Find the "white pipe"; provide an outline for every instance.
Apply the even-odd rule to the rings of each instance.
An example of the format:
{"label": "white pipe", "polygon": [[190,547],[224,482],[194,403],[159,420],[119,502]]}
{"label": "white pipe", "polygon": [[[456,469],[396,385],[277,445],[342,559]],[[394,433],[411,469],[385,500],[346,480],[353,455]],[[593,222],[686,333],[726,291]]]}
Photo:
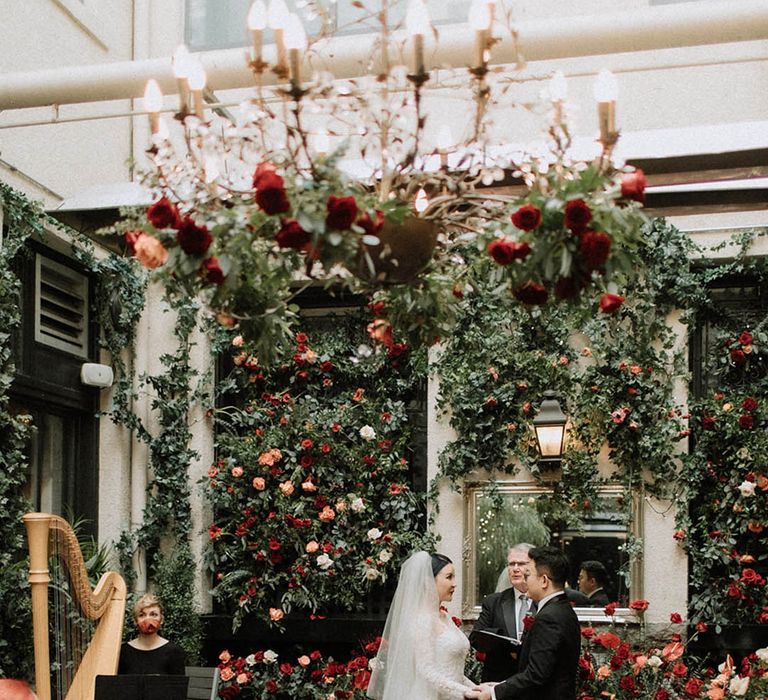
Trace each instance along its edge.
{"label": "white pipe", "polygon": [[[766,39],[768,35],[768,3],[763,0],[742,0],[738,3],[724,2],[679,4],[608,14],[538,20],[517,24],[519,56],[529,61],[629,52]],[[175,94],[176,86],[169,57],[144,60],[61,68],[11,74],[0,77],[0,110],[123,99],[142,96],[147,79],[156,78],[165,93]],[[356,36],[331,39],[315,45],[317,51],[307,61],[307,70],[318,69],[330,70],[337,78],[350,78],[364,74],[370,43]],[[223,90],[253,86],[253,76],[246,66],[245,49],[230,49],[199,54],[212,90]],[[466,66],[474,44],[474,35],[464,24],[441,27],[439,44],[435,47],[427,46],[427,68]],[[512,38],[506,36],[492,51],[493,63],[515,63],[518,58]],[[274,62],[275,46],[267,46],[264,52],[265,61]],[[264,73],[264,83],[274,82],[272,73]]]}

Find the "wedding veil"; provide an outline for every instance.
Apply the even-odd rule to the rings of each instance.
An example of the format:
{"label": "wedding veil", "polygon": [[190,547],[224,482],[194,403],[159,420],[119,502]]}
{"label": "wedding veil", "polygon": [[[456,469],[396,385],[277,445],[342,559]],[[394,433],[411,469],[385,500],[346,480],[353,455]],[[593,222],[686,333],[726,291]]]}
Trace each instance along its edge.
{"label": "wedding veil", "polygon": [[417,659],[420,651],[415,628],[424,617],[439,616],[439,602],[429,552],[419,551],[408,558],[402,566],[397,588],[388,614],[379,651],[373,663],[372,673],[367,693],[368,697],[377,700],[404,700],[409,697],[421,700],[437,700],[437,691],[429,687],[422,676],[417,673]]}

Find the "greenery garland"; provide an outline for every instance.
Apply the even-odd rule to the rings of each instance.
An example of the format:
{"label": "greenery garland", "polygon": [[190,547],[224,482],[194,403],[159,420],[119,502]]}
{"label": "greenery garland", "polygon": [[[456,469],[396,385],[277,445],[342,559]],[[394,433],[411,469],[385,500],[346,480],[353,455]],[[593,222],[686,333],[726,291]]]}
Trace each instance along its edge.
{"label": "greenery garland", "polygon": [[29,236],[43,236],[45,216],[38,204],[31,203],[19,192],[0,182],[0,207],[7,230],[3,230],[0,248],[0,526],[3,536],[0,548],[0,677],[31,675],[31,609],[28,596],[23,593],[28,590],[25,539],[21,517],[31,506],[22,494],[27,475],[27,462],[24,448],[30,431],[29,416],[11,414],[9,407],[9,390],[15,374],[13,333],[20,325],[20,281],[14,270],[14,263]]}

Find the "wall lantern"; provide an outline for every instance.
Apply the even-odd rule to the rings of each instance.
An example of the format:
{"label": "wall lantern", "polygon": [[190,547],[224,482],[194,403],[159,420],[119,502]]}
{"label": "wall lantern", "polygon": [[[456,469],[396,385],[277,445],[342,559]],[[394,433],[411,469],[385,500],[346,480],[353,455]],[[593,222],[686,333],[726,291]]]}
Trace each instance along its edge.
{"label": "wall lantern", "polygon": [[556,392],[547,390],[544,394],[544,398],[538,413],[534,419],[533,424],[540,456],[540,463],[547,466],[555,467],[559,465],[562,458],[564,448],[567,418],[561,409],[560,405],[556,398]]}

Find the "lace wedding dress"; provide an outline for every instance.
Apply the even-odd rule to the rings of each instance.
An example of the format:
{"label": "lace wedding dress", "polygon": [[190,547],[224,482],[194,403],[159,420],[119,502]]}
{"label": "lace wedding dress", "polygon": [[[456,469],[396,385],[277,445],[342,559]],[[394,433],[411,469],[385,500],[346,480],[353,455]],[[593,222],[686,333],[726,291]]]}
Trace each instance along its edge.
{"label": "lace wedding dress", "polygon": [[468,637],[449,619],[438,619],[434,616],[421,615],[417,618],[414,631],[416,648],[422,650],[422,655],[416,658],[417,673],[423,677],[430,690],[435,691],[437,700],[463,700],[465,691],[476,685],[464,676],[465,660],[470,647]]}

